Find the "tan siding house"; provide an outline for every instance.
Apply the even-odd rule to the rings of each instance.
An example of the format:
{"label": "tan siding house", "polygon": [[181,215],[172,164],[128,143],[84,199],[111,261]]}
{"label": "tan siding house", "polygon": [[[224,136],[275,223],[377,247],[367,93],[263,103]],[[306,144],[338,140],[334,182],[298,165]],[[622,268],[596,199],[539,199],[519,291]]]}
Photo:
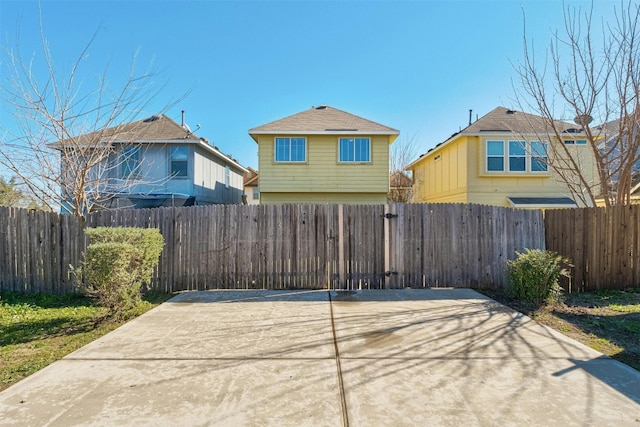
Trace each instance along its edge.
{"label": "tan siding house", "polygon": [[574,124],[559,122],[565,131],[561,141],[549,132],[541,117],[500,107],[492,111],[423,155],[408,166],[414,177],[413,202],[455,202],[526,208],[576,207],[579,203],[573,200],[570,192],[550,164],[563,160],[550,156],[563,150],[550,150],[548,144],[564,144],[580,164],[583,173],[593,185],[597,187],[597,173],[593,154],[589,149],[583,132]]}
{"label": "tan siding house", "polygon": [[389,190],[389,147],[399,134],[397,130],[334,108],[322,105],[249,130],[249,134],[258,144],[259,168],[260,172],[259,187],[261,203],[346,203],[359,204],[386,203]]}

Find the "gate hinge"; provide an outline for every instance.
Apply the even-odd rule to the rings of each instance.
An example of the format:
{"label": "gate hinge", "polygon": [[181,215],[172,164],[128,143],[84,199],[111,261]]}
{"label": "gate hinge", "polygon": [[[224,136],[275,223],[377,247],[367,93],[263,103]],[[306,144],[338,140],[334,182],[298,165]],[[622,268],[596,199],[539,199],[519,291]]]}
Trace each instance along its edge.
{"label": "gate hinge", "polygon": [[397,214],[387,213],[383,215],[384,218],[389,219],[398,217],[398,215]]}
{"label": "gate hinge", "polygon": [[393,275],[398,275],[398,272],[397,271],[393,271],[389,270],[390,271],[385,271],[385,273],[384,273],[386,277],[389,277]]}

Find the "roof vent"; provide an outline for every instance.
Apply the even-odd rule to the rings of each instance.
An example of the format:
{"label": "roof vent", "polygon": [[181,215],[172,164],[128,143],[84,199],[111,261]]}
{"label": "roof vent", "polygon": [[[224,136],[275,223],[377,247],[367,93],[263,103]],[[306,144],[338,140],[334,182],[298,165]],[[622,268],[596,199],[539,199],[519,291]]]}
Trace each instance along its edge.
{"label": "roof vent", "polygon": [[507,109],[506,114],[514,114],[517,112],[513,110],[508,110]]}
{"label": "roof vent", "polygon": [[323,110],[327,108],[327,106],[325,105],[321,105],[314,108],[317,110]]}
{"label": "roof vent", "polygon": [[143,120],[143,122],[151,122],[159,120],[161,118],[157,115],[154,115],[150,117]]}

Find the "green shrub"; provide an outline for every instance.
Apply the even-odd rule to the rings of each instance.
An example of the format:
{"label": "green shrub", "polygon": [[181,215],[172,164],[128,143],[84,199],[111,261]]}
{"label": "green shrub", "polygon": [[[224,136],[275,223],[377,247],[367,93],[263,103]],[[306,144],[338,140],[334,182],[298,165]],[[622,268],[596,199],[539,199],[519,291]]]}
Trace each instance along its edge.
{"label": "green shrub", "polygon": [[535,249],[525,249],[524,253],[517,252],[517,258],[507,262],[507,270],[509,281],[509,285],[507,289],[509,296],[535,304],[556,302],[562,290],[559,283],[560,276],[570,277],[569,266],[569,260],[552,251]]}
{"label": "green shrub", "polygon": [[73,271],[79,283],[79,289],[85,294],[96,297],[100,305],[107,307],[114,316],[119,316],[136,306],[140,301],[142,287],[149,284],[152,276],[154,266],[157,265],[164,242],[159,230],[155,229],[98,227],[85,230],[91,242],[88,246],[80,266]]}

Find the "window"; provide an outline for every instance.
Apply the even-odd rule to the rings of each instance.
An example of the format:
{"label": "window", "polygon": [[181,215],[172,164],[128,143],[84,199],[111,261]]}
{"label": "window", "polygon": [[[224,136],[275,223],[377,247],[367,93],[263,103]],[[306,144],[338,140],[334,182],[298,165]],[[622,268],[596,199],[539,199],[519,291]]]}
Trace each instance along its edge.
{"label": "window", "polygon": [[305,138],[296,137],[292,138],[275,138],[275,162],[306,162],[306,142]]}
{"label": "window", "polygon": [[253,200],[258,200],[259,198],[259,190],[257,187],[253,189]]}
{"label": "window", "polygon": [[225,169],[225,188],[229,188],[230,182],[230,170],[229,166],[226,166]]}
{"label": "window", "polygon": [[583,139],[574,140],[572,139],[565,139],[564,142],[565,145],[585,145],[587,144],[587,140]]}
{"label": "window", "polygon": [[340,138],[339,143],[339,162],[370,162],[371,158],[370,147],[370,138]]}
{"label": "window", "polygon": [[523,172],[526,171],[526,141],[509,141],[509,171]]}
{"label": "window", "polygon": [[530,141],[531,148],[530,150],[531,154],[530,163],[531,161],[530,170],[533,172],[546,172],[548,169],[547,159],[548,161],[547,152],[547,143],[542,142],[538,141]]}
{"label": "window", "polygon": [[140,175],[140,146],[125,146],[122,150],[121,170],[122,174],[122,178],[126,179],[130,178],[134,178]]}
{"label": "window", "polygon": [[[508,151],[508,172],[522,173],[531,172],[548,172],[548,157],[547,155],[548,143],[539,141],[526,141],[510,140],[507,145]],[[505,146],[504,141],[492,141],[490,139],[487,143],[487,172],[505,172]]]}
{"label": "window", "polygon": [[487,141],[487,171],[504,171],[504,141]]}
{"label": "window", "polygon": [[188,147],[183,145],[184,146],[175,146],[171,147],[171,161],[170,172],[172,177],[188,177]]}

